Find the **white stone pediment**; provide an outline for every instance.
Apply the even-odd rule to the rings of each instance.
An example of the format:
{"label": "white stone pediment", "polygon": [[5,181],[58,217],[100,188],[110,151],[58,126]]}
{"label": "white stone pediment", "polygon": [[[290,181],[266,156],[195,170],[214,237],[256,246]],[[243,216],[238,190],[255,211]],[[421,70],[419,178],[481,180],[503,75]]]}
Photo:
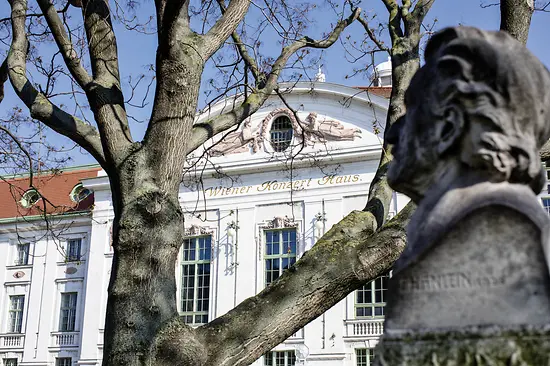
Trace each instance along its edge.
{"label": "white stone pediment", "polygon": [[[328,155],[335,151],[380,148],[387,109],[387,100],[377,96],[369,95],[356,89],[328,83],[301,83],[309,85],[308,93],[303,87],[297,86],[284,93],[285,104],[276,96],[269,98],[262,108],[238,126],[216,136],[205,144],[204,148],[195,152],[195,156],[206,154],[213,163],[225,163],[231,161],[238,161],[254,158],[269,159],[272,154],[275,158],[293,155],[322,153]],[[273,122],[280,117],[286,117],[286,124],[292,126],[292,131],[273,132]],[[224,112],[223,107],[215,105],[208,115],[200,115],[197,121],[202,122]],[[281,151],[277,151],[273,138],[287,137],[289,147]],[[222,105],[228,105],[227,101]]]}

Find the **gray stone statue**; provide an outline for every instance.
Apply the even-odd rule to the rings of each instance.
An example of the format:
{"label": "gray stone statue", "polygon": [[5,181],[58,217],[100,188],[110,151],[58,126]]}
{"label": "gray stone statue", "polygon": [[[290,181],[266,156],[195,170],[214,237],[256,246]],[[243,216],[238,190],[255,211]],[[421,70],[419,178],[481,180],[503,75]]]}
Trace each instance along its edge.
{"label": "gray stone statue", "polygon": [[539,149],[550,137],[550,72],[524,47],[504,32],[488,32],[468,27],[444,29],[433,36],[426,47],[425,64],[414,76],[405,97],[406,115],[391,127],[387,137],[395,157],[388,170],[388,180],[391,187],[409,196],[418,206],[408,226],[406,250],[395,264],[390,282],[384,334],[378,348],[378,364],[386,366],[470,366],[493,365],[550,366],[550,221],[536,198],[546,178],[539,159]]}

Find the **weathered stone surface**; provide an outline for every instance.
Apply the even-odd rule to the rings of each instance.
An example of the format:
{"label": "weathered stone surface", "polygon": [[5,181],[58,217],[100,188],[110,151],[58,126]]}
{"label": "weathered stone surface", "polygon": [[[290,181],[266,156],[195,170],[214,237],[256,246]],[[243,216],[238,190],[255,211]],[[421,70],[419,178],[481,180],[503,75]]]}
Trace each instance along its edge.
{"label": "weathered stone surface", "polygon": [[405,99],[407,114],[388,131],[388,142],[393,145],[394,160],[388,169],[388,181],[393,188],[410,196],[418,205],[408,227],[407,248],[395,265],[389,287],[384,334],[378,347],[379,365],[390,366],[528,365],[550,366],[550,221],[537,200],[545,175],[538,158],[538,150],[550,136],[550,73],[531,53],[508,35],[465,27],[442,30],[431,39],[426,48],[426,63],[413,78]]}
{"label": "weathered stone surface", "polygon": [[378,345],[375,366],[546,366],[550,365],[550,327],[535,327],[509,330],[499,327],[495,328],[471,327],[459,331],[439,332],[416,332],[412,334],[403,334],[399,337],[386,336],[383,342]]}
{"label": "weathered stone surface", "polygon": [[415,263],[397,272],[390,281],[389,293],[391,298],[386,310],[387,318],[385,326],[388,333],[403,329],[450,328],[474,325],[539,325],[550,324],[550,280],[541,242],[541,230],[528,217],[512,208],[498,205],[491,205],[476,209],[455,225]]}

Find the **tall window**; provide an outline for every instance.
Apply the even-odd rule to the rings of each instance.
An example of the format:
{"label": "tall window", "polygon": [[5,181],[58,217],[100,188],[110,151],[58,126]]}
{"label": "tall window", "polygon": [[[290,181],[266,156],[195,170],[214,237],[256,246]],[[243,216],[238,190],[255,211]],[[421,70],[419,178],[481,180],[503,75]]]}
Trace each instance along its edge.
{"label": "tall window", "polygon": [[17,366],[18,364],[18,359],[16,358],[7,358],[3,359],[3,365],[6,366]]}
{"label": "tall window", "polygon": [[17,255],[15,261],[15,265],[26,265],[28,264],[29,254],[30,244],[28,243],[18,243],[17,246]]}
{"label": "tall window", "polygon": [[276,230],[265,230],[265,284],[268,285],[279,277],[282,273],[296,262],[296,240],[297,236],[295,227],[290,229]]}
{"label": "tall window", "polygon": [[362,349],[355,349],[356,355],[356,366],[369,366],[373,365],[374,357],[374,349],[372,348],[364,348]]}
{"label": "tall window", "polygon": [[60,322],[60,331],[75,331],[75,325],[77,306],[77,292],[70,292],[68,293],[62,293],[61,296]]}
{"label": "tall window", "polygon": [[82,241],[79,237],[74,239],[70,239],[67,241],[66,258],[67,261],[80,261],[81,257],[81,245]]}
{"label": "tall window", "polygon": [[296,360],[295,351],[271,351],[264,355],[264,366],[296,366]]}
{"label": "tall window", "polygon": [[72,366],[72,358],[70,357],[65,357],[61,358],[56,358],[56,366]]}
{"label": "tall window", "polygon": [[545,197],[541,199],[543,207],[548,215],[549,213],[550,215],[550,197]]}
{"label": "tall window", "polygon": [[276,152],[281,152],[287,149],[290,145],[292,140],[293,134],[293,129],[292,124],[288,116],[280,116],[275,119],[272,123],[270,132],[271,144],[273,148]]}
{"label": "tall window", "polygon": [[9,322],[9,332],[14,333],[21,333],[22,329],[23,313],[25,299],[25,295],[18,295],[14,296],[10,296]]}
{"label": "tall window", "polygon": [[185,322],[189,324],[204,324],[208,322],[209,297],[210,287],[211,238],[210,236],[204,236],[186,239],[183,244],[182,278],[181,301],[181,311]]}
{"label": "tall window", "polygon": [[384,308],[386,304],[387,288],[388,284],[389,274],[386,274],[375,279],[356,291],[355,298],[355,314],[357,318],[368,317],[372,318],[375,317],[384,317]]}

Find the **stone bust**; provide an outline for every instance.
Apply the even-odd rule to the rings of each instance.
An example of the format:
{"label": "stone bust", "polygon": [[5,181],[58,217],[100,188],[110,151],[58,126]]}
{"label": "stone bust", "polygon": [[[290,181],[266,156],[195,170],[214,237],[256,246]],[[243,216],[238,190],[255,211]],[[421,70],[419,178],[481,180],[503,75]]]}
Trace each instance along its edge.
{"label": "stone bust", "polygon": [[[481,198],[475,194],[491,192],[498,189],[531,190],[531,197],[539,193],[545,181],[545,173],[540,162],[539,149],[550,137],[550,73],[539,60],[522,45],[505,32],[489,32],[469,27],[457,27],[443,30],[433,36],[426,47],[425,58],[426,62],[413,77],[405,96],[406,114],[388,130],[387,142],[392,145],[394,159],[389,166],[388,180],[391,187],[407,195],[419,206],[409,226],[409,243],[421,235],[424,242],[421,246],[426,247],[441,233],[434,232],[433,238],[426,238],[425,228],[436,207],[445,212],[448,222],[444,223],[442,218],[436,218],[438,230],[442,231],[460,211],[468,210],[468,203],[462,200],[465,194],[473,200]],[[424,250],[412,244],[397,264],[397,268]]]}
{"label": "stone bust", "polygon": [[[405,96],[406,114],[389,129],[387,139],[395,156],[388,169],[388,181],[391,187],[409,196],[418,206],[407,228],[407,247],[394,266],[394,280],[390,281],[390,288],[402,302],[388,302],[387,330],[431,326],[451,327],[457,323],[469,325],[490,324],[508,325],[550,323],[550,279],[548,265],[550,261],[550,221],[536,198],[545,182],[545,174],[539,158],[539,149],[550,137],[550,72],[526,48],[504,32],[490,32],[468,27],[444,29],[433,36],[427,45],[425,55],[426,62],[413,77]],[[502,301],[500,297],[517,296],[513,291],[527,281],[533,285],[530,289],[524,288],[518,298],[529,298],[533,303],[524,306],[522,316],[511,317],[506,314],[521,306],[512,301]],[[479,310],[475,312],[463,310],[472,304]],[[441,309],[455,309],[450,313],[440,312]]]}
{"label": "stone bust", "polygon": [[507,182],[529,185],[535,193],[539,193],[544,182],[544,173],[540,165],[539,148],[550,138],[550,73],[534,55],[505,32],[488,32],[468,27],[447,28],[433,36],[427,46],[425,54],[426,63],[413,77],[405,97],[406,115],[388,130],[388,142],[393,145],[394,160],[389,167],[388,178],[393,188],[406,194],[418,204],[426,195],[439,195],[456,184],[471,184],[476,181]]}

